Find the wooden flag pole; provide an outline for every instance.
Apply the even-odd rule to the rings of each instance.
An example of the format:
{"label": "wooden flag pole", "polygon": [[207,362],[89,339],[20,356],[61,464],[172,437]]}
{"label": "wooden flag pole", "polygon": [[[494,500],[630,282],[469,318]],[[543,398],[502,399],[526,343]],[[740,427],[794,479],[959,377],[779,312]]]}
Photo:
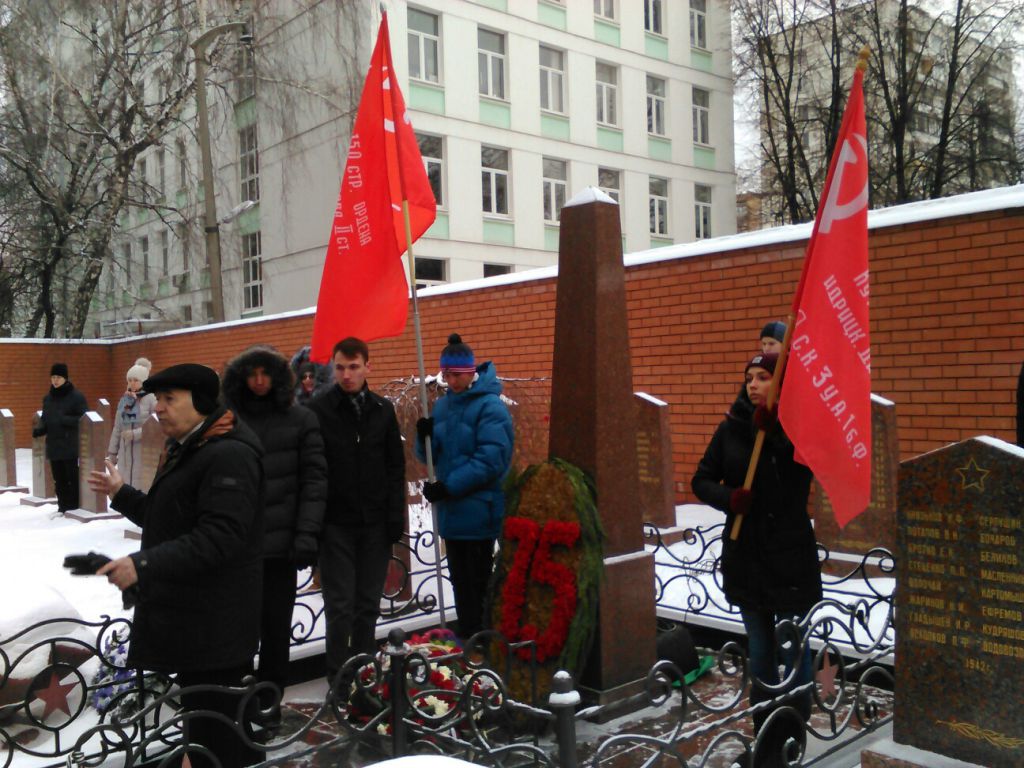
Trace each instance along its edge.
{"label": "wooden flag pole", "polygon": [[[425,367],[419,309],[415,275],[415,266],[408,200],[403,198],[402,209],[407,247],[416,348],[419,377],[419,393],[423,418],[428,418],[430,410],[427,396]],[[437,583],[437,595],[441,628],[446,628],[446,611],[441,563],[439,523],[436,504],[430,503],[433,532],[433,547],[435,559],[435,571]],[[433,461],[431,440],[429,436],[424,439],[426,464],[429,483],[436,480]]]}
{"label": "wooden flag pole", "polygon": [[[795,319],[795,315],[791,312],[787,317],[785,334],[773,376],[765,407],[770,410],[775,404],[787,358]],[[764,430],[759,429],[756,436],[743,487],[746,491],[751,489],[765,438]],[[731,540],[737,540],[741,529],[744,515],[739,514],[735,516],[730,535]]]}

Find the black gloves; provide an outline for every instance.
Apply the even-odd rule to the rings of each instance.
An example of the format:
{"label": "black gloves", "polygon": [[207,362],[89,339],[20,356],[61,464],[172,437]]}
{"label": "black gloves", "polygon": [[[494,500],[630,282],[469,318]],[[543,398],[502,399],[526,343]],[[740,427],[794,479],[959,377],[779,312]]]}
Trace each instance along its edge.
{"label": "black gloves", "polygon": [[318,551],[318,543],[316,539],[313,535],[306,533],[300,533],[295,536],[293,543],[291,557],[293,563],[298,570],[303,570],[317,565]]}
{"label": "black gloves", "polygon": [[416,431],[419,439],[425,441],[428,437],[433,438],[433,417],[422,417],[416,420]]}
{"label": "black gloves", "polygon": [[90,551],[88,554],[76,554],[65,556],[63,563],[63,567],[71,569],[71,575],[95,575],[98,570],[109,562],[111,558],[102,554]]}
{"label": "black gloves", "polygon": [[777,405],[773,405],[770,410],[763,404],[759,404],[755,409],[752,420],[756,429],[768,432],[778,423],[778,414]]}
{"label": "black gloves", "polygon": [[422,493],[430,503],[434,503],[449,498],[451,495],[448,489],[442,481],[435,482],[425,482]]}
{"label": "black gloves", "polygon": [[752,506],[753,499],[753,495],[751,490],[743,488],[737,488],[732,493],[730,499],[730,508],[732,512],[738,515],[744,515],[749,512]]}

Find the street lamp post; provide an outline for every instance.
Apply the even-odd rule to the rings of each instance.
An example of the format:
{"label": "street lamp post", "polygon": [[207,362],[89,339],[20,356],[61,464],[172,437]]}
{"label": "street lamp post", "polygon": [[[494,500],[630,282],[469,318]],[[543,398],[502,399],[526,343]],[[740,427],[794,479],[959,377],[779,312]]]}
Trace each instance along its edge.
{"label": "street lamp post", "polygon": [[222,281],[219,223],[217,218],[214,185],[214,172],[210,144],[206,87],[206,49],[209,43],[221,35],[233,30],[244,34],[249,27],[244,21],[232,21],[210,28],[191,44],[195,57],[197,92],[198,129],[202,166],[205,215],[204,227],[206,252],[210,275],[212,319],[215,323],[225,321]]}

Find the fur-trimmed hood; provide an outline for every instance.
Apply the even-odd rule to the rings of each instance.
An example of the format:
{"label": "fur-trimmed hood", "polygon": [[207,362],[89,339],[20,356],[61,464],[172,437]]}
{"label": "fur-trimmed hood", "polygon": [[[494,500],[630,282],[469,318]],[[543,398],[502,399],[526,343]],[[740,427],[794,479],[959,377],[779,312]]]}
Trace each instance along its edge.
{"label": "fur-trimmed hood", "polygon": [[225,404],[236,410],[243,416],[254,403],[256,398],[248,388],[246,380],[250,372],[257,367],[262,367],[271,377],[273,384],[268,400],[272,403],[275,410],[285,411],[292,405],[294,397],[294,377],[288,361],[279,351],[269,345],[255,345],[245,350],[227,364],[222,379],[222,391]]}

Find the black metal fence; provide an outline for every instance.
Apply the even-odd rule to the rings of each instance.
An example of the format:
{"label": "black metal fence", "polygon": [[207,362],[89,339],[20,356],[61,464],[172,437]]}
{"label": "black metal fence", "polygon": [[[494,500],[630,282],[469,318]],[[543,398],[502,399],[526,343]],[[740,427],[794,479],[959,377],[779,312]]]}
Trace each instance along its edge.
{"label": "black metal fence", "polygon": [[[461,649],[407,642],[401,625],[430,625],[437,616],[437,586],[429,532],[412,538],[398,568],[405,578],[390,589],[382,625],[392,625],[382,654],[352,658],[337,675],[324,701],[271,734],[250,723],[250,715],[272,686],[252,681],[233,692],[239,700],[235,727],[245,742],[265,755],[264,765],[283,765],[325,750],[358,750],[363,764],[388,757],[423,752],[443,753],[490,765],[592,765],[641,744],[644,756],[663,755],[682,765],[703,766],[768,750],[785,750],[791,765],[817,765],[838,745],[868,734],[891,719],[891,691],[893,558],[883,549],[854,558],[821,552],[825,569],[825,598],[801,624],[783,623],[776,630],[780,646],[809,644],[814,653],[813,668],[826,674],[795,688],[793,673],[770,690],[770,699],[751,706],[747,694],[751,684],[738,615],[723,599],[717,561],[722,526],[697,527],[670,546],[649,526],[645,534],[658,564],[655,591],[659,616],[720,629],[733,628],[739,636],[715,651],[711,677],[688,685],[683,671],[669,661],[658,661],[647,675],[644,691],[616,708],[647,708],[661,718],[662,729],[606,732],[584,748],[576,726],[611,715],[607,708],[584,706],[571,678],[561,672],[550,682],[551,696],[537,699],[537,665],[522,660],[497,633],[482,633]],[[181,738],[184,721],[215,715],[201,712],[181,713],[180,692],[164,676],[127,668],[124,655],[132,634],[130,620],[105,618],[97,622],[49,618],[0,641],[0,768],[21,765],[99,765],[116,755],[126,766],[148,761],[171,764],[185,748]],[[297,647],[318,641],[323,612],[318,593],[301,584],[293,634]],[[773,723],[799,723],[782,742],[765,739]],[[506,682],[515,676],[533,683],[513,696]],[[756,735],[749,728],[753,715],[765,723]],[[813,704],[810,718],[801,703],[809,696]]]}

